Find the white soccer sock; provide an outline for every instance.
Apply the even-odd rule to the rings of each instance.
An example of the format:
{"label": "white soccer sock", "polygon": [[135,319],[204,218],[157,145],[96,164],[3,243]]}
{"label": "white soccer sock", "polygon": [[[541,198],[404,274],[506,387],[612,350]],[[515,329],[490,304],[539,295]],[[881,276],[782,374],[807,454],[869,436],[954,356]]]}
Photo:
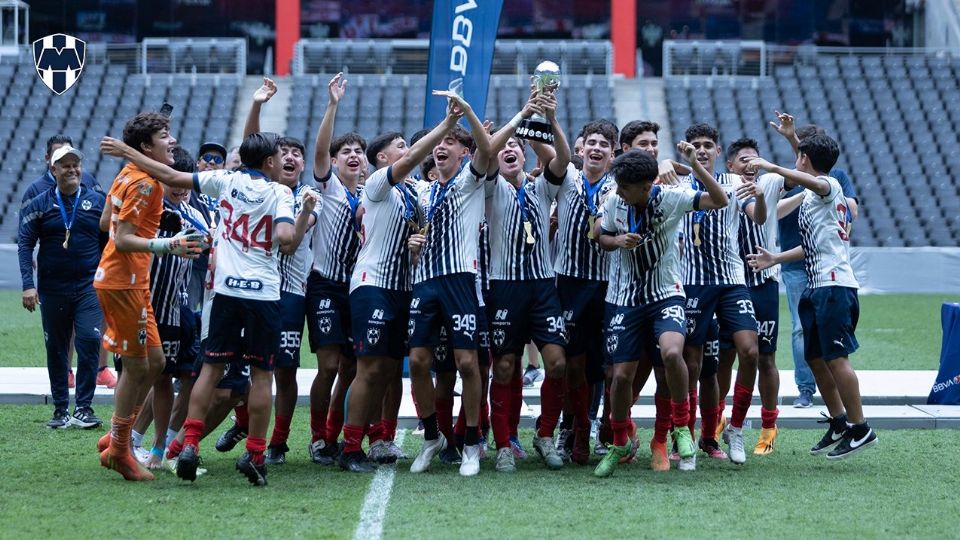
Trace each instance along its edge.
{"label": "white soccer sock", "polygon": [[132,447],[137,448],[142,446],[143,434],[140,433],[134,430],[131,430]]}

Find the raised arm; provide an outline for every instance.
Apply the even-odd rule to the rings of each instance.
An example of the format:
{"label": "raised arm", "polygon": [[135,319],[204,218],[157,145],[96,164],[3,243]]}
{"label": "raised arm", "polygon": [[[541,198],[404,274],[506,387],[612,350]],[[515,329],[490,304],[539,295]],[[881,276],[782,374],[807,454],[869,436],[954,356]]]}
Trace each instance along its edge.
{"label": "raised arm", "polygon": [[264,76],[264,83],[254,94],[244,127],[243,138],[260,131],[260,116],[262,105],[270,100],[277,93],[277,86],[274,81]]}
{"label": "raised arm", "polygon": [[[100,145],[101,153],[125,159],[135,164],[152,177],[171,187],[185,189],[194,189],[193,174],[177,171],[167,165],[157,162],[119,140],[108,137],[102,137]],[[106,204],[111,204],[108,200]]]}
{"label": "raised arm", "polygon": [[741,200],[746,200],[752,197],[754,200],[749,203],[744,209],[745,213],[758,225],[763,225],[767,219],[767,207],[764,194],[756,182],[745,182],[737,188],[736,197]]}
{"label": "raised arm", "polygon": [[557,103],[555,95],[551,93],[545,93],[538,97],[542,109],[548,121],[550,122],[554,138],[553,148],[556,154],[554,158],[548,162],[544,162],[551,172],[556,177],[561,177],[565,174],[571,159],[571,153],[569,145],[564,132],[557,119],[556,115]]}
{"label": "raised arm", "polygon": [[[313,213],[319,200],[318,194],[309,188],[305,188],[301,210],[296,219],[292,238],[286,238],[278,235],[280,242],[280,248],[281,252],[290,255],[296,252],[303,240],[307,231],[311,225],[315,223],[315,218]],[[280,225],[284,225],[287,223],[281,223]],[[286,245],[284,240],[287,240]]]}
{"label": "raised arm", "polygon": [[456,101],[456,105],[467,120],[471,130],[471,134],[474,139],[476,150],[471,160],[472,166],[476,173],[483,175],[488,171],[488,162],[492,154],[492,150],[490,138],[482,122],[477,116],[468,102],[463,97],[456,93],[451,91],[442,91],[434,90],[433,95],[440,96],[444,96],[452,100]]}
{"label": "raised arm", "polygon": [[778,131],[778,133],[786,139],[791,146],[795,154],[798,154],[799,144],[799,140],[796,134],[795,123],[794,119],[791,115],[777,111],[774,112],[778,118],[778,122],[769,121],[769,125]]}
{"label": "raised arm", "polygon": [[497,154],[506,144],[510,137],[514,136],[517,128],[520,124],[522,120],[527,119],[535,113],[543,113],[539,106],[534,102],[535,94],[532,93],[522,110],[490,137],[490,154],[487,165],[487,171],[497,169]]}
{"label": "raised arm", "polygon": [[805,254],[802,246],[797,246],[787,251],[778,253],[773,253],[761,247],[758,247],[758,253],[747,255],[747,262],[754,272],[758,272],[776,265],[801,260],[804,258]]}
{"label": "raised arm", "polygon": [[761,169],[781,175],[789,183],[796,184],[808,189],[821,196],[829,195],[830,189],[830,185],[827,181],[795,169],[790,169],[770,163],[762,158],[757,157],[750,160],[749,165],[758,169]]}
{"label": "raised arm", "polygon": [[335,119],[338,105],[346,90],[347,81],[343,79],[343,73],[337,73],[328,84],[329,101],[320,126],[316,135],[314,163],[314,176],[324,177],[331,167],[330,147],[333,135]]}
{"label": "raised arm", "polygon": [[436,127],[410,147],[406,154],[394,163],[391,170],[391,184],[396,184],[402,181],[430,154],[432,150],[455,125],[463,113],[451,99],[447,109],[447,116]]}
{"label": "raised arm", "polygon": [[696,159],[696,150],[693,145],[685,141],[681,141],[677,146],[678,153],[684,157],[690,164],[696,176],[704,185],[709,196],[706,200],[700,197],[699,208],[704,210],[722,208],[726,206],[729,202],[728,197],[711,172],[707,171]]}
{"label": "raised arm", "polygon": [[780,200],[777,205],[777,220],[781,219],[795,210],[801,205],[806,193],[800,190],[800,192],[785,199]]}

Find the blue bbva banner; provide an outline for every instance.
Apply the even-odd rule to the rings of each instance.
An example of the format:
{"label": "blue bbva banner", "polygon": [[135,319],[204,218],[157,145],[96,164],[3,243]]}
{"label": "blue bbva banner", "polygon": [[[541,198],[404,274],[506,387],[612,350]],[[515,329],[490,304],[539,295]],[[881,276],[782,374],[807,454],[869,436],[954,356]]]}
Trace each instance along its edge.
{"label": "blue bbva banner", "polygon": [[479,117],[484,119],[489,80],[492,66],[495,43],[503,1],[499,0],[435,0],[434,4],[429,56],[429,67],[426,90],[424,127],[433,127],[446,116],[446,100],[430,96],[433,90],[451,89],[463,95]]}
{"label": "blue bbva banner", "polygon": [[960,304],[950,303],[943,303],[941,311],[941,321],[943,334],[942,343],[940,365],[936,379],[928,398],[928,404],[960,405]]}

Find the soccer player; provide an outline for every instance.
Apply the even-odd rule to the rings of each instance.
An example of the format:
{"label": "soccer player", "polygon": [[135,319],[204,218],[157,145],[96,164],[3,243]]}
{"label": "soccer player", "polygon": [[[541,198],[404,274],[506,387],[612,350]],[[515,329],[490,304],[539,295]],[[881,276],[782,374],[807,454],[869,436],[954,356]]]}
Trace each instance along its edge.
{"label": "soccer player", "polygon": [[[744,281],[744,267],[739,255],[738,240],[738,213],[748,202],[739,191],[742,181],[736,175],[718,174],[716,178],[727,194],[726,207],[710,211],[699,210],[686,215],[684,219],[682,264],[686,297],[687,337],[684,354],[689,370],[691,422],[691,437],[696,414],[697,380],[701,383],[701,407],[702,425],[699,447],[709,456],[718,459],[729,458],[733,463],[742,464],[746,459],[742,436],[742,425],[751,402],[757,367],[757,328],[752,301]],[[719,407],[719,391],[716,378],[716,362],[703,363],[703,349],[714,314],[718,319],[721,331],[731,335],[740,360],[729,432],[729,453],[725,455],[715,438]],[[688,127],[684,137],[696,150],[696,161],[713,175],[715,161],[721,152],[716,129],[703,123]],[[686,181],[698,190],[703,184],[696,177],[689,177]],[[681,465],[686,469],[695,467],[695,455]],[[761,207],[756,212],[764,217],[767,211]],[[756,201],[757,208],[764,204],[761,199]]]}
{"label": "soccer player", "polygon": [[145,396],[165,365],[165,359],[151,303],[149,270],[152,257],[169,253],[188,256],[198,255],[204,235],[194,229],[186,229],[171,238],[155,238],[162,212],[163,187],[152,173],[137,163],[146,162],[173,163],[173,149],[177,143],[169,132],[169,118],[158,113],[140,113],[125,124],[122,143],[109,139],[127,151],[111,154],[127,158],[128,162],[120,172],[110,189],[110,236],[94,278],[94,284],[106,321],[103,343],[108,350],[123,357],[124,373],[115,389],[115,406],[108,446],[100,455],[101,465],[118,471],[126,480],[153,480],[153,475],[137,463],[130,451],[130,433]]}
{"label": "soccer player", "polygon": [[[620,132],[620,147],[624,153],[632,149],[639,149],[647,152],[657,160],[659,152],[658,134],[660,127],[656,122],[641,120],[635,120],[627,123]],[[665,185],[678,185],[679,179],[678,174],[685,175],[692,173],[690,168],[668,159],[659,162],[658,169],[658,183]]]}
{"label": "soccer player", "polygon": [[[433,356],[431,348],[442,324],[450,325],[449,341],[454,353],[454,359],[462,380],[462,397],[465,415],[465,439],[460,475],[475,476],[479,471],[480,450],[478,429],[482,394],[478,363],[478,329],[479,305],[476,282],[480,225],[484,211],[483,184],[491,151],[489,138],[484,127],[468,103],[453,92],[433,91],[456,102],[455,107],[466,117],[471,128],[473,141],[463,128],[455,125],[432,150],[439,179],[420,195],[420,201],[426,212],[426,223],[420,233],[410,237],[416,262],[409,324],[410,366],[411,378],[424,428],[424,444],[410,468],[415,473],[427,470],[433,457],[447,446],[446,438],[439,434],[434,402],[435,394],[430,372]],[[463,161],[474,141],[477,149],[471,160]]]}
{"label": "soccer player", "polygon": [[683,360],[685,322],[684,299],[676,238],[687,212],[727,207],[727,195],[709,171],[695,159],[696,151],[690,143],[680,143],[677,150],[690,161],[697,176],[703,183],[707,193],[685,187],[667,189],[653,184],[658,172],[656,161],[646,152],[631,150],[616,159],[611,169],[617,183],[617,193],[607,198],[604,207],[600,245],[607,251],[621,250],[618,268],[616,310],[608,329],[608,346],[614,366],[611,393],[611,420],[615,441],[594,472],[595,476],[604,477],[611,475],[617,463],[630,452],[628,437],[631,426],[630,410],[634,397],[634,376],[640,359],[649,358],[656,362],[657,346],[665,370],[671,397],[673,437],[681,457],[688,458],[696,453],[687,428],[689,412],[686,393],[688,372]]}
{"label": "soccer player", "polygon": [[828,431],[811,450],[813,455],[825,454],[828,459],[846,458],[876,444],[878,438],[864,417],[858,379],[848,357],[859,348],[855,333],[859,315],[857,291],[859,286],[849,261],[848,217],[845,197],[838,181],[827,174],[837,161],[839,150],[837,143],[828,136],[818,134],[800,140],[795,170],[773,165],[761,158],[754,158],[749,165],[784,176],[786,182],[798,184],[806,189],[804,200],[799,211],[801,245],[776,255],[760,247],[759,253],[751,256],[751,266],[758,270],[788,261],[803,259],[808,277],[808,285],[801,297],[799,308],[804,338],[804,351],[830,415]]}
{"label": "soccer player", "polygon": [[311,350],[317,355],[318,371],[310,389],[311,439],[308,451],[314,463],[334,465],[337,451],[337,440],[343,424],[343,409],[346,390],[354,376],[356,367],[351,339],[349,291],[349,282],[359,251],[362,237],[358,214],[361,193],[360,180],[364,165],[365,140],[357,133],[348,133],[333,140],[334,124],[339,103],[346,91],[347,83],[342,74],[336,74],[328,84],[329,101],[316,137],[314,164],[314,175],[322,201],[322,211],[312,235],[313,253],[312,269],[307,282],[307,316]]}
{"label": "soccer player", "polygon": [[246,137],[240,149],[241,159],[246,167],[234,172],[219,170],[193,174],[181,173],[153,160],[134,155],[129,147],[106,137],[100,145],[105,153],[127,157],[171,187],[191,187],[219,200],[221,224],[217,241],[217,268],[204,363],[191,395],[189,411],[184,426],[184,445],[177,464],[177,477],[195,481],[199,462],[199,443],[211,398],[228,362],[239,357],[250,364],[252,381],[248,401],[250,428],[245,452],[237,461],[237,468],[255,486],[266,486],[266,468],[263,463],[266,446],[265,434],[269,423],[272,371],[280,340],[280,275],[275,256],[277,250],[292,256],[307,227],[309,217],[317,198],[308,192],[304,201],[304,212],[294,221],[292,192],[277,181],[283,171],[278,135],[270,133],[256,133]]}
{"label": "soccer player", "polygon": [[[502,139],[509,137],[496,156],[499,174],[485,181],[487,221],[498,225],[490,228],[490,296],[487,306],[494,355],[493,378],[490,389],[491,421],[497,449],[496,471],[515,472],[515,457],[510,441],[512,412],[522,399],[522,392],[518,397],[512,388],[525,344],[533,339],[541,351],[547,376],[541,387],[542,413],[532,444],[550,469],[560,469],[564,462],[555,447],[553,437],[562,408],[566,386],[564,349],[567,337],[549,256],[549,211],[560,190],[569,162],[570,151],[556,116],[556,99],[550,94],[535,95],[510,123],[495,134],[491,145],[497,150]],[[546,173],[529,182],[523,169],[525,142],[512,135],[522,120],[541,110],[554,128],[556,156],[547,163]]]}
{"label": "soccer player", "polygon": [[[18,252],[23,287],[22,302],[24,308],[31,312],[40,307],[47,357],[47,365],[55,413],[46,427],[64,429],[74,425],[88,430],[103,425],[91,407],[96,384],[102,312],[92,285],[99,259],[102,236],[99,226],[99,217],[105,203],[104,194],[81,185],[83,153],[64,143],[50,154],[48,172],[55,180],[55,186],[31,199],[21,210],[21,221],[18,232]],[[69,366],[68,352],[71,335],[76,335],[74,340],[78,353],[77,386],[74,415],[69,414],[68,370]],[[38,242],[40,246],[37,262],[37,284],[33,278],[33,251]]]}
{"label": "soccer player", "polygon": [[[738,237],[740,256],[745,266],[745,279],[753,304],[758,325],[758,385],[762,403],[761,412],[762,429],[753,453],[757,455],[766,455],[773,452],[778,431],[776,423],[779,412],[777,405],[779,390],[779,373],[775,361],[779,316],[779,272],[774,268],[755,273],[746,263],[747,255],[756,253],[760,246],[774,252],[779,251],[777,216],[778,204],[784,185],[783,178],[777,175],[766,174],[757,179],[757,171],[749,165],[751,160],[759,156],[759,149],[755,139],[741,138],[730,144],[726,151],[726,165],[728,170],[740,176],[745,183],[743,195],[754,198],[754,202],[749,202],[740,216]],[[731,381],[733,364],[737,354],[727,336],[721,336],[720,352],[718,373],[720,418],[718,433],[724,430],[723,409]],[[766,216],[756,216],[757,202],[763,200]]]}

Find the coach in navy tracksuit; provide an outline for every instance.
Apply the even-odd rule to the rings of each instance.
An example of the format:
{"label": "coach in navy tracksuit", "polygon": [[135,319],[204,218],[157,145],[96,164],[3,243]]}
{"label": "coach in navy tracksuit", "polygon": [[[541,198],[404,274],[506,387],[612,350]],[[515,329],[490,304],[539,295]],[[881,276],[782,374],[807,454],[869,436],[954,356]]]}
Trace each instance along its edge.
{"label": "coach in navy tracksuit", "polygon": [[[37,196],[53,188],[57,184],[49,167],[50,159],[55,151],[63,146],[72,146],[73,144],[71,137],[64,135],[55,135],[47,139],[45,159],[48,167],[44,174],[40,176],[31,182],[24,194],[21,203],[21,209],[25,208],[28,203]],[[98,192],[103,194],[102,188],[94,177],[86,171],[81,171],[80,183],[84,190],[89,190]]]}
{"label": "coach in navy tracksuit", "polygon": [[[40,306],[47,353],[48,370],[55,409],[54,415],[47,427],[64,428],[74,425],[85,428],[97,427],[102,424],[90,407],[94,393],[103,318],[97,297],[92,286],[101,251],[101,234],[99,220],[106,200],[102,194],[80,185],[82,153],[69,146],[62,146],[54,151],[50,159],[50,167],[56,185],[35,197],[22,209],[18,238],[18,252],[23,285],[23,307],[30,311]],[[75,347],[78,354],[76,404],[73,416],[68,415],[69,395],[67,383],[68,366],[66,357],[72,332],[75,332]],[[40,245],[37,260],[38,284],[34,286],[32,255],[38,240]]]}

